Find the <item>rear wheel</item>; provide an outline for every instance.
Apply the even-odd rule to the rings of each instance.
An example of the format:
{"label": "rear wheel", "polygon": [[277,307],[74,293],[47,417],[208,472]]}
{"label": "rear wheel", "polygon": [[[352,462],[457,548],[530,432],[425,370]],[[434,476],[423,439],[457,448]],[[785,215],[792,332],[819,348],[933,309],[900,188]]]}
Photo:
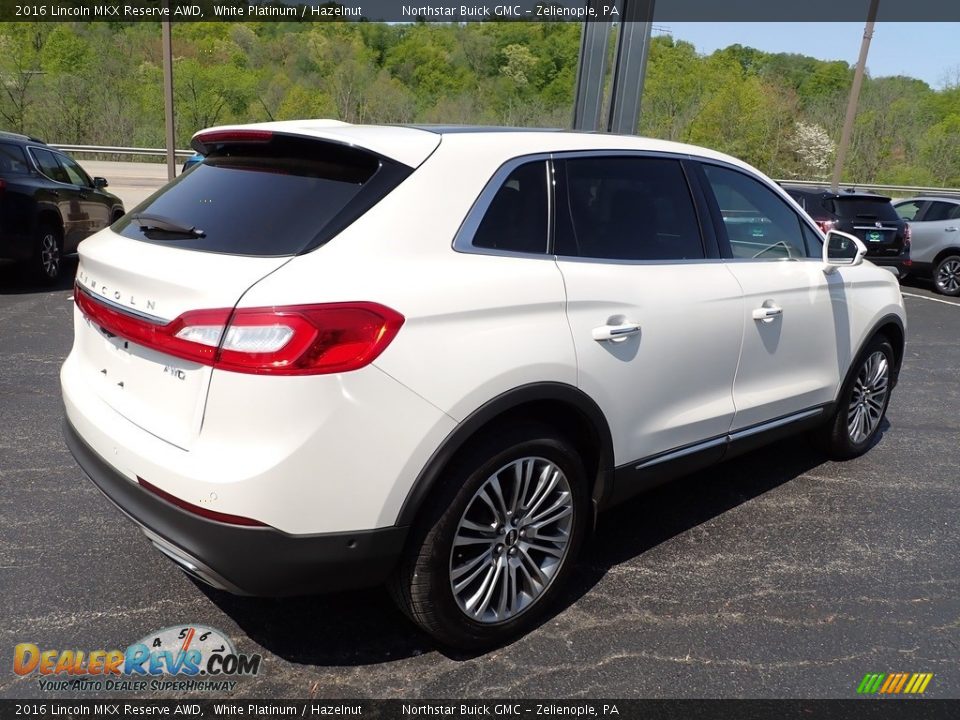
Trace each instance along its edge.
{"label": "rear wheel", "polygon": [[820,446],[831,458],[839,460],[850,459],[863,454],[869,449],[880,429],[889,403],[894,363],[894,356],[891,344],[884,336],[876,336],[870,341],[853,366],[841,392],[834,415],[814,436]]}
{"label": "rear wheel", "polygon": [[42,223],[36,232],[32,265],[33,274],[43,283],[52,284],[60,280],[63,264],[63,239],[61,230],[51,223]]}
{"label": "rear wheel", "polygon": [[935,267],[933,274],[933,279],[935,288],[939,293],[950,296],[960,296],[960,256],[956,255],[949,255],[941,260]]}
{"label": "rear wheel", "polygon": [[584,534],[589,508],[585,475],[581,461],[563,438],[544,425],[527,423],[482,439],[453,464],[417,526],[391,587],[398,605],[413,621],[444,644],[469,650],[498,645],[532,628],[546,614],[561,588]]}

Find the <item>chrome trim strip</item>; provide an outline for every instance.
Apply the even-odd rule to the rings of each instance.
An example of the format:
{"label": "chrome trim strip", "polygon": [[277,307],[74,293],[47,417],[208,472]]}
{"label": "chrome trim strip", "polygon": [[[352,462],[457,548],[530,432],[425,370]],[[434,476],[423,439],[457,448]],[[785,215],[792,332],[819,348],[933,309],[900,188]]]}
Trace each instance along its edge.
{"label": "chrome trim strip", "polygon": [[111,309],[129,316],[157,325],[167,325],[170,320],[136,310],[118,303],[104,296],[96,294],[86,287],[78,283],[76,287],[91,299],[102,304],[107,306]]}
{"label": "chrome trim strip", "polygon": [[722,436],[667,452],[650,458],[635,465],[635,470],[639,470],[677,459],[722,445],[730,443],[790,424],[820,415],[824,412],[825,406],[818,407],[795,413]]}
{"label": "chrome trim strip", "polygon": [[729,434],[728,437],[731,442],[748,437],[795,422],[817,416],[823,413],[824,407],[820,407],[800,412],[734,432]]}
{"label": "chrome trim strip", "polygon": [[[99,189],[92,185],[79,185],[72,183],[65,183],[50,177],[44,173],[33,151],[40,150],[49,152],[56,157],[59,155],[71,160],[66,154],[50,147],[44,147],[28,145],[27,148],[29,157],[34,165],[37,172],[44,178],[58,185],[76,189],[87,190],[92,190]],[[86,170],[82,171],[86,174]]]}
{"label": "chrome trim strip", "polygon": [[638,470],[690,455],[700,451],[710,449],[728,443],[728,436],[726,436],[688,446],[674,451],[670,451],[636,465],[635,469]]}
{"label": "chrome trim strip", "polygon": [[[519,166],[542,161],[548,174],[550,153],[539,153],[513,158],[500,166],[485,186],[469,211],[455,236],[452,247],[455,251],[465,253],[511,257],[522,257],[546,259],[553,259],[553,256],[545,254],[548,248],[549,234],[544,237],[544,253],[525,253],[489,248],[481,248],[473,246],[473,238],[494,197],[512,172]],[[548,175],[543,180],[547,181]]]}

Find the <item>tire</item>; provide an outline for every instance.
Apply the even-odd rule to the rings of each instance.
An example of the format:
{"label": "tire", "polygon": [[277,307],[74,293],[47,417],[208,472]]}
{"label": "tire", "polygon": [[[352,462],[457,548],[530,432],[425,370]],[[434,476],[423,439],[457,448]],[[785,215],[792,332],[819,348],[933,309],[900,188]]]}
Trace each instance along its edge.
{"label": "tire", "polygon": [[[546,425],[524,421],[480,437],[452,463],[420,515],[391,584],[391,592],[402,612],[443,645],[464,650],[475,650],[497,646],[533,628],[549,611],[570,571],[585,532],[590,507],[583,464],[568,442]],[[496,495],[497,486],[504,501],[501,505]]]}
{"label": "tire", "polygon": [[956,255],[949,255],[937,263],[933,271],[932,277],[935,290],[939,293],[948,296],[955,297],[960,296],[960,256]]}
{"label": "tire", "polygon": [[845,460],[855,458],[865,453],[872,445],[881,427],[890,400],[894,355],[890,342],[881,334],[871,339],[852,366],[840,394],[835,411],[827,423],[814,433],[814,442],[833,460]]}
{"label": "tire", "polygon": [[35,236],[33,257],[31,261],[31,269],[33,274],[41,283],[53,285],[60,280],[63,270],[63,235],[59,228],[51,223],[42,223],[38,226]]}

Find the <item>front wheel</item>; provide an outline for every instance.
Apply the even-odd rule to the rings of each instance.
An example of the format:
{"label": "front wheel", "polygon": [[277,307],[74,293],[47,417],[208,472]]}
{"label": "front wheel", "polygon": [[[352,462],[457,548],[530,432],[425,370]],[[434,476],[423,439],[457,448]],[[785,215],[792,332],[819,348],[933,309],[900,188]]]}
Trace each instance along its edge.
{"label": "front wheel", "polygon": [[850,459],[861,455],[869,449],[880,430],[890,399],[894,354],[890,343],[884,336],[876,336],[870,341],[853,366],[841,391],[835,411],[830,420],[813,436],[828,456],[837,460]]}
{"label": "front wheel", "polygon": [[567,441],[546,426],[529,422],[483,438],[454,462],[415,529],[391,588],[399,607],[418,625],[446,645],[466,649],[476,649],[498,645],[531,629],[548,611],[570,569],[586,527],[589,508],[586,478],[582,463]]}
{"label": "front wheel", "polygon": [[934,286],[937,291],[942,294],[955,297],[960,295],[960,256],[955,255],[951,255],[942,259],[936,266],[933,273]]}

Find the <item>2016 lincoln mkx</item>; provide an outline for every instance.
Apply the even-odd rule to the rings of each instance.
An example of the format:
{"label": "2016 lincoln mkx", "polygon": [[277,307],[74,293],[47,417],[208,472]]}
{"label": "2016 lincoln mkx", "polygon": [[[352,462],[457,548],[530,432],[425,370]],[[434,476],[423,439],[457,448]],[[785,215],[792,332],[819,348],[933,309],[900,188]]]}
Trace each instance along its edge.
{"label": "2016 lincoln mkx", "polygon": [[301,121],[206,129],[192,140],[204,159],[113,225],[82,243],[75,293],[75,342],[61,372],[68,446],[92,481],[184,570],[216,586],[247,594],[286,595],[387,583],[408,617],[444,643],[468,648],[497,644],[528,629],[549,610],[598,511],[667,479],[793,433],[810,432],[832,458],[851,458],[868,450],[880,429],[904,353],[905,313],[897,280],[863,259],[865,246],[853,236],[821,232],[778,186],[743,162],[705,149],[636,137],[474,128],[355,126],[329,121]]}

